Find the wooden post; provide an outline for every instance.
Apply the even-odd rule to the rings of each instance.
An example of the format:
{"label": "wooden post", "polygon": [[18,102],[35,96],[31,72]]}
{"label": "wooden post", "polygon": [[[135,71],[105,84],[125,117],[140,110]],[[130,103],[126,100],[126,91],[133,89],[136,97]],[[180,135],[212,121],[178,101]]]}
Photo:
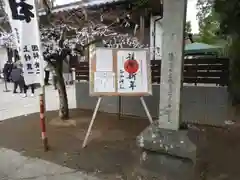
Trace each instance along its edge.
{"label": "wooden post", "polygon": [[45,152],[49,150],[48,141],[48,139],[46,133],[45,115],[45,109],[44,94],[40,94],[40,118],[41,132],[41,136],[44,149]]}

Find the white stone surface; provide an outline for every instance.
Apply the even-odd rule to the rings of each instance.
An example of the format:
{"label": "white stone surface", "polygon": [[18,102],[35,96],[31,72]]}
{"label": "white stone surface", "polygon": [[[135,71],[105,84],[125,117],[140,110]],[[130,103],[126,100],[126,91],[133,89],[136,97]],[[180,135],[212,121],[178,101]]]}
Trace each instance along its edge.
{"label": "white stone surface", "polygon": [[[4,88],[4,84],[0,82],[0,121],[1,121],[14,117],[23,115],[27,115],[32,113],[39,112],[39,97],[40,89],[37,89],[34,97],[30,97],[30,90],[28,96],[29,97],[24,98],[19,94],[14,94],[11,92],[3,92]],[[46,107],[47,111],[57,110],[59,106],[58,92],[52,88],[54,87],[52,86],[47,86],[46,89]],[[69,107],[71,109],[76,107],[75,88],[72,84],[71,86],[67,86],[67,90]],[[13,84],[8,84],[9,89],[12,90],[13,88]]]}
{"label": "white stone surface", "polygon": [[3,180],[18,180],[22,179],[41,180],[96,180],[98,179],[94,177],[72,169],[65,167],[43,160],[35,158],[30,158],[23,156],[18,152],[11,150],[3,148],[0,148],[0,179]]}
{"label": "white stone surface", "polygon": [[182,81],[183,52],[183,45],[184,41],[183,37],[185,24],[187,0],[169,0],[165,1],[164,0],[163,9],[164,7],[162,24],[164,32],[163,33],[162,59],[161,72],[160,96],[159,115],[160,127],[167,129],[176,130],[179,128],[180,110],[180,100]]}

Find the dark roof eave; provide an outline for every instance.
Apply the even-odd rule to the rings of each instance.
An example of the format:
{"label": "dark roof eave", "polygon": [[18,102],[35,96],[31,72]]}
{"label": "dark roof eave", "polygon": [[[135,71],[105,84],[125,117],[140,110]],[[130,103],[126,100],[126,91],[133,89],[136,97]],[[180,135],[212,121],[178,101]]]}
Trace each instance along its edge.
{"label": "dark roof eave", "polygon": [[[103,5],[116,3],[121,2],[125,2],[128,0],[104,0],[104,2],[100,1],[96,1],[84,2],[80,1],[67,4],[63,5],[55,6],[57,7],[52,8],[52,13],[57,13],[62,11],[73,10],[71,9],[76,9],[84,7],[89,8]],[[41,16],[46,15],[46,13],[44,9],[43,8],[38,10],[38,15]]]}

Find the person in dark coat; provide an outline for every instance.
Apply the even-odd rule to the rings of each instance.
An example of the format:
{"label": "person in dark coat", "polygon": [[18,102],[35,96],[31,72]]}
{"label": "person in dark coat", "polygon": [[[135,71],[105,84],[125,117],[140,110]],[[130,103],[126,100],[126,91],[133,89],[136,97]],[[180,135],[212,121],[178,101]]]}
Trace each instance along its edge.
{"label": "person in dark coat", "polygon": [[23,84],[22,86],[23,81],[22,70],[21,68],[16,66],[17,65],[14,65],[12,70],[11,73],[11,78],[14,84],[14,88],[13,93],[17,93],[17,89],[19,86],[20,90],[20,93],[24,92],[23,91]]}
{"label": "person in dark coat", "polygon": [[5,64],[3,69],[4,79],[6,82],[10,82],[10,77],[13,66],[13,63],[11,61],[7,61]]}

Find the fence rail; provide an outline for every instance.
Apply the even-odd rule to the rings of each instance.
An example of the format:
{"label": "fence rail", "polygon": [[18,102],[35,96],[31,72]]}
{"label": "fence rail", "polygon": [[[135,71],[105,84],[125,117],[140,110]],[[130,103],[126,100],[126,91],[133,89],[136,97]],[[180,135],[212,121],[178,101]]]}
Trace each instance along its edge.
{"label": "fence rail", "polygon": [[[222,86],[227,86],[229,82],[229,59],[225,58],[196,58],[194,59],[185,59],[184,62],[184,69],[183,74],[184,78],[183,79],[184,83],[189,83],[197,85],[198,84],[214,84]],[[76,80],[80,81],[83,80],[88,81],[89,79],[89,63],[87,62],[80,62],[74,67],[76,70]],[[161,60],[151,60],[151,65],[152,83],[156,83],[159,84],[160,82],[161,66]]]}

